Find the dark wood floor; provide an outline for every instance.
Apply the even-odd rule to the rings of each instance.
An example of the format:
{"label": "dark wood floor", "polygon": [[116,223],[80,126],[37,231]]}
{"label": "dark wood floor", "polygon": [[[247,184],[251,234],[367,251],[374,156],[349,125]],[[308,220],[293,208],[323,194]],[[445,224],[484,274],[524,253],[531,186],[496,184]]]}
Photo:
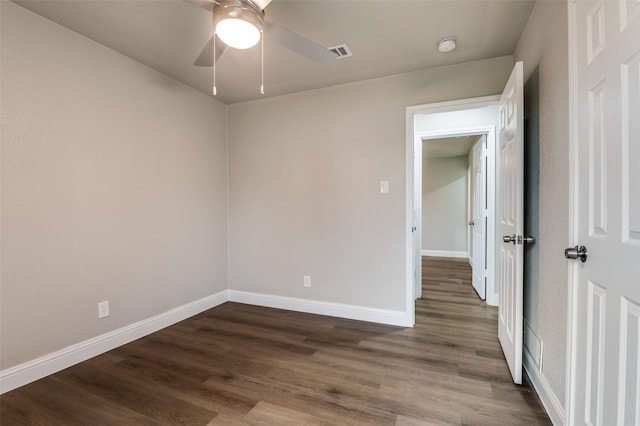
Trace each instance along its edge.
{"label": "dark wood floor", "polygon": [[425,258],[423,262],[423,298],[416,302],[416,327],[401,328],[231,303],[227,303],[129,344],[1,396],[0,401],[0,424],[5,425],[39,424],[74,425],[188,424],[197,425],[383,425],[477,424],[482,425],[551,424],[530,386],[513,386],[497,340],[497,310],[479,301],[470,284],[470,269],[465,262],[453,259]]}

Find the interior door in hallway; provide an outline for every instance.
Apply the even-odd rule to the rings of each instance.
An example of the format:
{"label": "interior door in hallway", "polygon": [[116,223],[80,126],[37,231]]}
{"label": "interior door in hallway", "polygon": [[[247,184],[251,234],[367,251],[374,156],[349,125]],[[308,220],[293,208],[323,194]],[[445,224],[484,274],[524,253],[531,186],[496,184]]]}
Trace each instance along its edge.
{"label": "interior door in hallway", "polygon": [[[575,167],[573,190],[577,197],[574,203],[574,248],[566,254],[577,259],[570,260],[573,279],[571,285],[571,359],[568,423],[598,425],[640,425],[640,1],[572,1],[570,11],[570,22],[572,54],[572,136]],[[579,254],[586,254],[584,264]]]}
{"label": "interior door in hallway", "polygon": [[524,239],[523,235],[524,219],[523,213],[524,189],[524,136],[523,119],[524,107],[523,62],[517,62],[514,68],[499,102],[499,118],[497,160],[497,189],[498,247],[499,270],[496,277],[499,284],[499,293],[498,336],[514,382],[518,384],[522,383],[523,306],[523,249]]}
{"label": "interior door in hallway", "polygon": [[482,135],[473,146],[472,165],[473,184],[472,195],[472,284],[476,292],[482,300],[486,300],[486,282],[485,284],[486,268],[485,262],[486,256],[486,161],[485,155],[486,149],[486,135]]}

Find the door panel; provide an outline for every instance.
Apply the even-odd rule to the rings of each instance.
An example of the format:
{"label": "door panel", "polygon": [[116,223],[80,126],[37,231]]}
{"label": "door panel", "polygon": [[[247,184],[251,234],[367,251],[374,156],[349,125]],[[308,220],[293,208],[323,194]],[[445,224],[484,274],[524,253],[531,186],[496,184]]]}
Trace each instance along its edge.
{"label": "door panel", "polygon": [[472,163],[473,184],[472,199],[472,218],[473,222],[472,231],[472,285],[479,296],[482,300],[486,300],[486,288],[485,284],[486,268],[485,262],[486,256],[486,188],[485,171],[486,163],[485,159],[486,145],[486,136],[482,136],[475,144],[473,148]]}
{"label": "door panel", "polygon": [[[623,240],[636,245],[640,245],[640,164],[631,160],[640,158],[640,122],[638,118],[640,114],[640,54],[636,54],[622,65],[622,86],[621,90],[623,106],[622,111],[622,133],[623,183]],[[640,10],[640,3],[636,3],[636,16]]]}
{"label": "door panel", "polygon": [[[524,143],[523,120],[524,101],[523,90],[523,63],[518,61],[515,66],[499,103],[498,159],[497,176],[499,189],[497,199],[500,215],[498,227],[500,270],[499,339],[515,384],[520,384],[522,380],[523,276],[523,232],[524,220],[523,216],[524,186]],[[504,243],[503,236],[511,239]]]}
{"label": "door panel", "polygon": [[640,341],[640,173],[638,166],[640,159],[640,3],[636,1],[578,1],[571,3],[572,63],[574,72],[571,83],[573,105],[574,145],[577,173],[573,190],[577,196],[574,217],[576,229],[575,244],[587,246],[588,254],[587,262],[573,261],[572,310],[571,386],[568,419],[571,424],[612,425],[640,424],[640,356],[638,352]]}
{"label": "door panel", "polygon": [[593,282],[588,282],[588,308],[586,321],[587,327],[587,346],[586,373],[585,378],[586,384],[585,388],[586,396],[586,411],[589,424],[602,424],[602,411],[604,371],[603,367],[605,346],[605,318],[606,292],[605,288]]}
{"label": "door panel", "polygon": [[621,337],[620,366],[619,380],[620,396],[619,400],[618,413],[621,413],[620,424],[640,424],[640,383],[638,379],[638,374],[640,367],[640,305],[629,300],[623,297],[621,305]]}
{"label": "door panel", "polygon": [[605,117],[605,101],[606,81],[604,81],[589,90],[588,99],[589,135],[589,147],[590,155],[588,179],[592,182],[589,189],[589,226],[591,235],[599,235],[603,237],[607,235],[607,219],[606,215],[607,197],[606,154],[607,149],[604,131]]}

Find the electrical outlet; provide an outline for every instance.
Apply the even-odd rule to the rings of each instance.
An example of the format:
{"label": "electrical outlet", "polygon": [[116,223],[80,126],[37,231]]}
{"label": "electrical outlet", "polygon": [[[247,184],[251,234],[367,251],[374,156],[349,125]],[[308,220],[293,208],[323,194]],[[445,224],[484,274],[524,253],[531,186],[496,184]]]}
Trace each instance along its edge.
{"label": "electrical outlet", "polygon": [[389,192],[389,181],[381,181],[380,184],[380,193],[384,194],[388,194]]}
{"label": "electrical outlet", "polygon": [[101,319],[109,316],[109,301],[107,300],[108,301],[103,301],[98,303],[98,319]]}
{"label": "electrical outlet", "polygon": [[304,287],[311,287],[311,277],[307,275],[305,275],[304,278]]}

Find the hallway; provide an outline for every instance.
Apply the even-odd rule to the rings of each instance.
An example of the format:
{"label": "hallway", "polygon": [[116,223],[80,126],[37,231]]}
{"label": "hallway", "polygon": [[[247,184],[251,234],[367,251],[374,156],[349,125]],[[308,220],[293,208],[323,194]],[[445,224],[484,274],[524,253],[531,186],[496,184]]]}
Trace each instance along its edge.
{"label": "hallway", "polygon": [[[423,340],[427,347],[446,352],[450,360],[457,363],[457,377],[451,377],[451,385],[461,393],[453,398],[460,398],[462,424],[551,424],[537,396],[526,380],[523,386],[514,386],[498,340],[498,308],[487,305],[479,299],[471,284],[471,267],[466,259],[434,257],[422,257],[423,297],[416,301],[416,326],[412,329],[406,329],[405,333]],[[463,383],[476,384],[483,383],[476,394],[464,388]]]}

